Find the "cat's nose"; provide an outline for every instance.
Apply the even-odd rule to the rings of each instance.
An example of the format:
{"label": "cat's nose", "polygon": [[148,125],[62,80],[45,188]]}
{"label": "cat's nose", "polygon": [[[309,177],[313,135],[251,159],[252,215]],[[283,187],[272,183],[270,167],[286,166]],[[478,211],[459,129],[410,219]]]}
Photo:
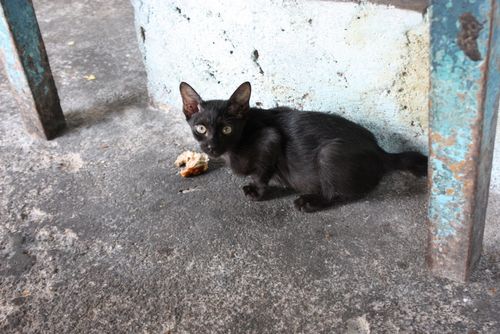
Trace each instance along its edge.
{"label": "cat's nose", "polygon": [[215,147],[211,145],[207,145],[207,149],[208,153],[213,153],[215,152],[214,148]]}

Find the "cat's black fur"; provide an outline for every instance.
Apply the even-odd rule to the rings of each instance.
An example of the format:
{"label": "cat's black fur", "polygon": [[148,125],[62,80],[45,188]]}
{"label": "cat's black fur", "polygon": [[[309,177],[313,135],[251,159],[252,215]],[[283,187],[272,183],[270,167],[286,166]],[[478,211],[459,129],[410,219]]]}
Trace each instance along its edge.
{"label": "cat's black fur", "polygon": [[[270,179],[275,179],[301,194],[294,202],[297,209],[307,212],[315,211],[330,206],[336,201],[358,198],[375,188],[385,173],[394,170],[407,170],[417,176],[427,176],[427,157],[417,152],[387,153],[379,146],[373,134],[365,128],[339,116],[317,112],[305,112],[281,107],[267,110],[250,108],[249,103],[251,88],[248,82],[241,85],[228,100],[217,100],[203,101],[193,88],[182,82],[180,88],[185,116],[202,150],[212,157],[222,156],[236,174],[252,176],[253,182],[243,187],[244,194],[254,200],[262,200]],[[202,124],[207,131],[202,135],[195,128]],[[222,129],[228,126],[232,129],[231,134],[224,134]]]}

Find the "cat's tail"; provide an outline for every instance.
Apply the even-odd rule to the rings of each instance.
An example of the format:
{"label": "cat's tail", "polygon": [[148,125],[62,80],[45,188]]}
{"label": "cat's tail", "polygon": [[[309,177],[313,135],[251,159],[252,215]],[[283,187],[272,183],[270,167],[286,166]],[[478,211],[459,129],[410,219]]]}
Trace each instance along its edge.
{"label": "cat's tail", "polygon": [[427,175],[428,165],[428,157],[418,152],[408,151],[409,152],[395,153],[386,153],[386,171],[399,170],[403,170],[408,171],[415,175],[419,177]]}

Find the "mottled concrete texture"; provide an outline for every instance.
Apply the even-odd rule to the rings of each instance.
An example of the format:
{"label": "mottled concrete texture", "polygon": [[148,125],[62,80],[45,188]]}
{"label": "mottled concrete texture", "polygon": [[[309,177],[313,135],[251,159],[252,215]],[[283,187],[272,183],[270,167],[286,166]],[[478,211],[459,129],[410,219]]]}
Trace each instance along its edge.
{"label": "mottled concrete texture", "polygon": [[[430,0],[320,0],[323,1],[346,2],[351,2],[360,3],[367,2],[397,7],[398,8],[414,10],[422,13],[426,12],[427,9],[430,4]],[[316,1],[312,0],[310,1]]]}
{"label": "mottled concrete texture", "polygon": [[[182,150],[195,147],[178,109],[158,110],[147,108],[146,78],[136,40],[132,7],[124,0],[91,1],[34,0],[69,128],[63,136],[50,142],[32,140],[24,130],[4,77],[0,77],[0,333],[463,333],[496,333],[500,332],[500,188],[495,188],[491,194],[482,261],[468,286],[431,277],[425,269],[426,229],[426,182],[401,173],[391,175],[366,199],[317,214],[302,214],[293,210],[294,195],[282,190],[275,190],[275,199],[265,202],[247,202],[239,188],[246,181],[235,177],[218,162],[211,165],[210,173],[188,180],[180,178],[172,162]],[[95,81],[83,78],[93,73]],[[237,85],[238,77],[226,85]]]}
{"label": "mottled concrete texture", "polygon": [[429,79],[428,71],[416,70],[422,68],[428,69],[428,21],[418,12],[368,3],[359,4],[350,2],[274,0],[237,1],[232,0],[199,2],[195,0],[133,0],[138,38],[148,74],[148,87],[153,101],[158,105],[180,103],[177,81],[187,81],[207,98],[222,98],[236,88],[238,83],[250,80],[254,86],[252,102],[265,107],[286,105],[305,110],[336,112],[366,125],[378,134],[382,145],[387,149],[416,148],[427,152],[427,98]]}

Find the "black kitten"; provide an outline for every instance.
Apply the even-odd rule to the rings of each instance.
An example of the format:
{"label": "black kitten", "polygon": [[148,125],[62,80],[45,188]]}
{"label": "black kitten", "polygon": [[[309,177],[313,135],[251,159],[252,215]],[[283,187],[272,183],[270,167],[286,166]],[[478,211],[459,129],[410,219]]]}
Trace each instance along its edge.
{"label": "black kitten", "polygon": [[250,108],[249,103],[251,91],[250,83],[245,82],[233,93],[229,100],[217,100],[203,101],[192,87],[183,82],[179,85],[183,103],[183,111],[195,137],[204,152],[213,157],[222,156],[236,174],[252,176],[253,182],[243,187],[244,194],[254,200],[262,200],[270,179],[274,179],[302,194],[294,202],[297,209],[307,212],[315,211],[332,205],[335,201],[359,198],[376,187],[383,175],[391,170],[407,170],[417,176],[427,176],[427,157],[417,152],[407,152],[395,154],[385,152],[378,144],[373,134],[365,128],[339,116],[316,112],[305,112],[284,108],[275,108],[267,110]]}

